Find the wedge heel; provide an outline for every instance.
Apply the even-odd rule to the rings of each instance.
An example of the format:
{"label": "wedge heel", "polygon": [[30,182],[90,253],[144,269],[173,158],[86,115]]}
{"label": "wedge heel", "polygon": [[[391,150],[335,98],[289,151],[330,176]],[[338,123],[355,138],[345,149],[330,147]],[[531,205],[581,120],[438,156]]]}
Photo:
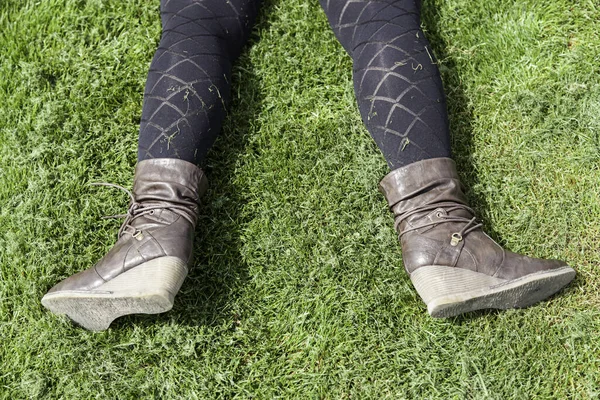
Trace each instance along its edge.
{"label": "wedge heel", "polygon": [[184,281],[187,274],[187,263],[176,257],[160,257],[142,264],[123,273],[106,283],[92,290],[67,290],[49,293],[42,298],[42,304],[54,313],[67,315],[71,320],[87,329],[98,331],[107,329],[112,321],[121,316],[131,314],[155,314],[169,311],[173,306],[175,296]]}
{"label": "wedge heel", "polygon": [[427,305],[429,314],[434,317],[450,317],[475,310],[488,308],[503,309],[528,307],[552,295],[560,290],[574,278],[576,272],[568,266],[560,268],[533,273],[517,279],[509,280],[501,279],[473,271],[465,269],[436,265],[422,267],[413,272],[410,277],[413,284],[419,295]]}

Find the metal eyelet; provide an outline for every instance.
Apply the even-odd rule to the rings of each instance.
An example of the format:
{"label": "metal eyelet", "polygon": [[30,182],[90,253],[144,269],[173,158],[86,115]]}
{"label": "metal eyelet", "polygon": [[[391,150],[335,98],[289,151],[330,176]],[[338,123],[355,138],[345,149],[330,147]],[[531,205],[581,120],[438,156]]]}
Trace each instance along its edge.
{"label": "metal eyelet", "polygon": [[135,234],[132,235],[136,240],[141,241],[144,237],[142,231],[138,231],[140,230],[137,231],[133,233]]}
{"label": "metal eyelet", "polygon": [[441,214],[443,213],[439,211],[436,213],[436,217],[439,218],[441,218],[443,214]]}
{"label": "metal eyelet", "polygon": [[457,232],[452,234],[451,242],[451,246],[457,246],[460,241],[462,241],[463,238],[461,234]]}

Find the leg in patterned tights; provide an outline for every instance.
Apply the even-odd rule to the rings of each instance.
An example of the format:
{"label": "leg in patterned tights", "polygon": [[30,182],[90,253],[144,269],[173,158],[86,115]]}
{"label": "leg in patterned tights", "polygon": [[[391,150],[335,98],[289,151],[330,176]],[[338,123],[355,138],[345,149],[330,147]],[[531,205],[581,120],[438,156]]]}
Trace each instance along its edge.
{"label": "leg in patterned tights", "polygon": [[220,130],[229,98],[231,69],[247,39],[258,9],[259,0],[161,0],[162,38],[152,61],[146,85],[139,138],[138,161],[155,158],[177,158],[196,164],[201,164]]}
{"label": "leg in patterned tights", "polygon": [[428,42],[420,26],[420,0],[320,0],[336,36],[353,60],[353,76],[356,97],[362,118],[368,130],[382,152],[391,170],[418,161],[433,158],[450,156],[449,128],[443,88],[438,69]]}

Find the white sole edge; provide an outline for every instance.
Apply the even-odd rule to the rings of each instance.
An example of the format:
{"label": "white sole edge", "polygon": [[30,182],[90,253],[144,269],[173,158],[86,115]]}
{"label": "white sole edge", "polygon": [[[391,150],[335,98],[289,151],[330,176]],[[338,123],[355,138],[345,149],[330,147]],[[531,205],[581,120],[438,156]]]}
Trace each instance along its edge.
{"label": "white sole edge", "polygon": [[121,274],[93,290],[88,291],[68,290],[46,294],[42,299],[42,304],[55,314],[66,315],[77,324],[89,330],[96,331],[106,330],[115,319],[122,316],[132,314],[155,314],[169,311],[173,306],[174,298],[181,286],[187,274],[187,264],[182,260],[175,257],[160,257],[137,266]]}
{"label": "white sole edge", "polygon": [[423,266],[411,274],[411,280],[417,291],[427,306],[429,314],[436,318],[446,318],[481,309],[504,309],[528,307],[553,295],[570,283],[575,277],[575,270],[567,266],[551,270],[542,271],[530,274],[514,280],[503,280],[473,271],[445,266]]}

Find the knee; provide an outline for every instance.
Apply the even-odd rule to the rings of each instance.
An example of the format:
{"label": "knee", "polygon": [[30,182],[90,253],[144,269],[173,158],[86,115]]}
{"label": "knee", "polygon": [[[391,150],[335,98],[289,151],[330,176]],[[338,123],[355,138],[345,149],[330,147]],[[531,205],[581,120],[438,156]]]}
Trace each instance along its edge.
{"label": "knee", "polygon": [[234,1],[212,0],[162,0],[161,5],[161,13],[163,25],[163,30],[168,29],[172,29],[177,26],[182,27],[187,31],[197,31],[208,36],[231,37],[236,37],[245,30],[245,23],[244,19],[248,14],[248,9],[257,0],[242,0]]}
{"label": "knee", "polygon": [[187,32],[195,32],[200,30],[204,33],[213,34],[219,34],[219,27],[215,20],[211,7],[215,1],[189,0],[163,0],[161,3],[161,16],[163,31],[167,31],[175,29]]}
{"label": "knee", "polygon": [[360,14],[355,18],[356,26],[353,37],[352,50],[366,44],[390,43],[404,36],[416,35],[420,28],[420,0],[390,0],[382,2],[370,2],[361,10]]}

